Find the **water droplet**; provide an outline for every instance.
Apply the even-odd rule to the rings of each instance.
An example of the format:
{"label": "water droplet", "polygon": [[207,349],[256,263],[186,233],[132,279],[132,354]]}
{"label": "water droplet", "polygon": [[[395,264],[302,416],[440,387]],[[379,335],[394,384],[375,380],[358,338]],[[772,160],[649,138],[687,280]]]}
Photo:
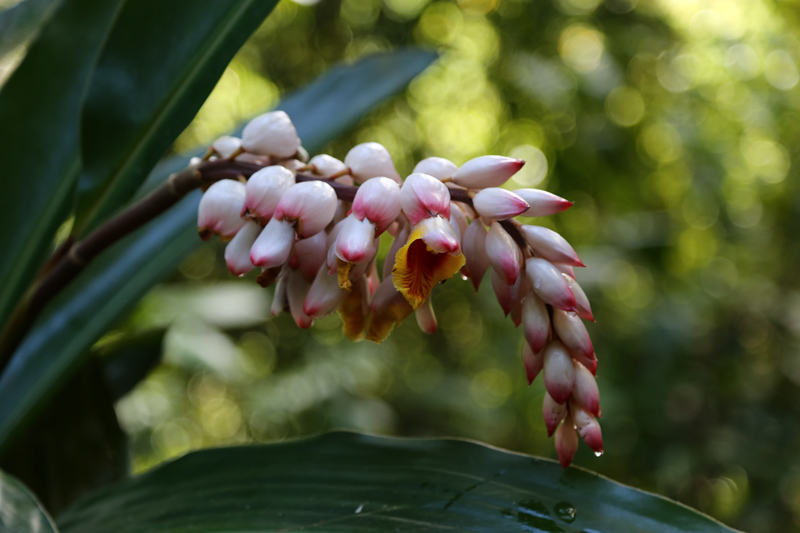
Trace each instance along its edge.
{"label": "water droplet", "polygon": [[599,450],[601,451],[595,451],[594,453],[596,457],[599,457],[603,455],[604,454],[604,450]]}
{"label": "water droplet", "polygon": [[573,505],[566,502],[560,502],[555,506],[554,510],[557,516],[562,520],[567,523],[571,523],[575,520],[577,512]]}

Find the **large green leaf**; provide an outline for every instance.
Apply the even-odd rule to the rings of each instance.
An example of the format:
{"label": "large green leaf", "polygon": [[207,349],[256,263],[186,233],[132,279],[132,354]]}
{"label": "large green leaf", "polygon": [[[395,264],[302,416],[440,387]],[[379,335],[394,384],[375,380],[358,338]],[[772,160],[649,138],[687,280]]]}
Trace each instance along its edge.
{"label": "large green leaf", "polygon": [[131,198],[158,160],[193,118],[238,50],[272,10],[278,0],[236,0],[211,2],[198,0],[138,0],[126,4],[101,56],[92,79],[83,114],[82,144],[83,168],[78,186],[77,207],[75,229],[80,233],[124,204]]}
{"label": "large green leaf", "polygon": [[[116,245],[97,260],[63,293],[50,305],[46,313],[18,348],[0,380],[0,453],[4,450],[24,425],[58,388],[84,361],[92,344],[130,310],[147,289],[173,272],[182,259],[200,244],[196,231],[196,210],[200,194],[196,193],[186,198],[160,218]],[[299,133],[312,153],[339,134],[371,108],[406,86],[410,80],[437,57],[433,52],[408,50],[402,52],[372,56],[346,67],[333,69],[317,82],[289,97],[281,105],[295,120]],[[187,159],[175,158],[161,165],[154,172],[151,183],[163,181],[167,175],[185,165]]]}
{"label": "large green leaf", "polygon": [[16,479],[0,470],[0,530],[4,533],[57,533],[57,529],[50,517],[31,492],[21,483]]}
{"label": "large green leaf", "polygon": [[32,38],[57,5],[56,0],[24,0],[18,4],[0,13],[0,57],[18,46],[27,42]]}
{"label": "large green leaf", "polygon": [[499,533],[512,532],[617,533],[720,533],[734,531],[679,503],[616,483],[596,474],[574,467],[564,470],[553,461],[507,452],[471,442],[448,440],[406,440],[345,433],[335,433],[283,444],[198,451],[84,499],[58,519],[63,533],[212,532],[216,533],[289,531],[340,532],[412,531],[421,533],[449,531]]}
{"label": "large green leaf", "polygon": [[0,257],[0,325],[5,324],[11,310],[35,275],[52,242],[54,232],[67,215],[80,167],[78,135],[81,106],[90,74],[122,0],[64,0],[30,46],[26,58],[0,91],[0,157],[3,161],[3,191],[0,197],[0,227],[5,228],[3,253]]}

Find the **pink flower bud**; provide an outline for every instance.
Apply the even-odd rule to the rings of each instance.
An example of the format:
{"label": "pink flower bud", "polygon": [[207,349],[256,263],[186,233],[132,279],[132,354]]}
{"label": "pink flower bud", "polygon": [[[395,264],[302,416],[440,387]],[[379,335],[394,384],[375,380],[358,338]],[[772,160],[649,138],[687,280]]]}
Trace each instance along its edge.
{"label": "pink flower bud", "polygon": [[400,197],[400,187],[392,180],[382,177],[378,177],[369,180],[358,188],[351,210],[358,220],[367,219],[376,226],[376,235],[382,234],[399,215],[401,210]]}
{"label": "pink flower bud", "polygon": [[553,314],[553,328],[558,336],[568,349],[574,352],[590,358],[594,356],[594,349],[589,335],[584,324],[578,315],[573,312],[569,312],[559,309],[554,309]]}
{"label": "pink flower bud", "polygon": [[437,157],[429,157],[419,162],[413,170],[413,173],[421,173],[429,175],[439,180],[451,177],[455,174],[458,168],[455,164],[445,158]]}
{"label": "pink flower bud", "polygon": [[323,177],[329,177],[347,170],[347,166],[341,161],[327,154],[320,154],[313,157],[307,164],[312,167],[312,174]]}
{"label": "pink flower bud", "polygon": [[560,272],[549,262],[543,259],[534,257],[526,259],[525,266],[529,282],[535,293],[545,302],[557,308],[567,310],[573,310],[575,307],[575,298],[566,281]]}
{"label": "pink flower bud", "polygon": [[489,265],[489,258],[486,252],[486,244],[487,230],[481,219],[475,219],[470,224],[464,233],[462,241],[464,254],[466,259],[466,269],[476,291],[477,291]]}
{"label": "pink flower bud", "polygon": [[552,341],[544,351],[544,378],[546,390],[557,403],[562,403],[566,402],[572,391],[575,380],[575,372],[571,356],[561,342],[557,341]]}
{"label": "pink flower bud", "polygon": [[574,428],[572,417],[568,414],[556,432],[555,441],[555,446],[562,468],[567,468],[570,464],[578,448],[578,436]]}
{"label": "pink flower bud", "polygon": [[585,356],[574,352],[570,352],[570,354],[574,360],[578,362],[589,370],[592,375],[596,375],[597,365],[598,364],[597,360],[596,355],[591,358]]}
{"label": "pink flower bud", "polygon": [[246,195],[242,215],[248,215],[265,225],[270,220],[280,200],[286,191],[295,184],[295,176],[290,170],[278,165],[272,165],[259,170],[252,175],[246,185]]}
{"label": "pink flower bud", "polygon": [[491,275],[492,286],[498,302],[504,312],[504,316],[508,316],[513,307],[516,300],[514,286],[506,283],[503,276],[493,269]]}
{"label": "pink flower bud", "polygon": [[506,284],[513,285],[519,276],[522,263],[522,254],[516,243],[500,224],[493,221],[486,237],[486,254],[494,271],[501,275]]}
{"label": "pink flower bud", "polygon": [[537,189],[527,188],[514,190],[513,192],[524,199],[531,206],[522,216],[537,217],[546,216],[558,213],[565,210],[573,205],[573,203],[549,192]]}
{"label": "pink flower bud", "polygon": [[529,385],[533,382],[543,368],[543,353],[535,353],[527,342],[523,342],[523,362],[525,367],[527,380]]}
{"label": "pink flower bud", "polygon": [[250,259],[253,264],[265,269],[269,269],[281,265],[286,262],[289,257],[293,245],[295,240],[295,231],[288,221],[273,218],[270,221],[255,241],[250,251]]}
{"label": "pink flower bud", "polygon": [[589,413],[572,403],[571,415],[576,426],[580,436],[584,441],[595,453],[599,455],[603,453],[603,447],[602,436],[600,426],[596,419]]}
{"label": "pink flower bud", "polygon": [[573,365],[575,369],[575,382],[573,386],[572,397],[573,402],[590,413],[596,416],[600,416],[600,409],[599,390],[595,378],[589,369],[577,361],[573,361]]}
{"label": "pink flower bud", "polygon": [[460,244],[454,231],[448,220],[440,216],[434,216],[422,220],[419,224],[415,225],[413,231],[420,231],[422,240],[433,252],[441,254],[443,253],[454,255],[460,254]]}
{"label": "pink flower bud", "polygon": [[495,220],[503,220],[511,218],[518,215],[527,210],[528,205],[523,199],[511,192],[500,188],[486,188],[477,193],[473,199],[473,204],[476,211],[483,217]]}
{"label": "pink flower bud", "polygon": [[315,318],[319,318],[329,314],[341,306],[349,293],[339,287],[338,276],[329,274],[327,267],[321,267],[306,296],[303,307],[303,312],[310,317]]}
{"label": "pink flower bud", "polygon": [[469,188],[497,187],[501,185],[522,168],[526,161],[500,156],[481,156],[463,164],[452,177],[452,183]]}
{"label": "pink flower bud", "polygon": [[338,200],[334,189],[329,185],[320,181],[310,181],[295,184],[284,193],[276,208],[274,216],[280,220],[285,219],[297,225],[297,233],[302,238],[310,237],[323,230],[332,220],[338,205]]}
{"label": "pink flower bud", "polygon": [[574,279],[575,279],[575,274],[574,270],[572,266],[559,263],[554,263],[554,265],[561,273],[566,275]]}
{"label": "pink flower bud", "polygon": [[546,391],[545,394],[543,404],[543,414],[546,428],[548,433],[548,437],[552,436],[558,425],[565,417],[568,411],[566,403],[560,404],[554,401]]}
{"label": "pink flower bud", "polygon": [[260,155],[273,156],[280,158],[289,158],[297,152],[301,142],[289,117],[284,111],[273,111],[258,116],[251,120],[245,127],[242,134],[242,147],[248,152]]}
{"label": "pink flower bud", "polygon": [[469,224],[466,216],[463,210],[457,204],[451,201],[450,214],[451,212],[449,221],[455,232],[459,241],[463,244],[463,236]]}
{"label": "pink flower bud", "polygon": [[256,239],[262,231],[261,227],[256,223],[248,220],[226,247],[224,254],[227,266],[232,274],[236,276],[241,276],[255,268],[250,259],[250,250]]}
{"label": "pink flower bud", "polygon": [[214,141],[212,147],[221,159],[228,159],[237,151],[241,148],[242,141],[239,138],[231,136],[223,136]]}
{"label": "pink flower bud", "polygon": [[550,329],[550,318],[546,306],[537,295],[530,290],[525,297],[522,304],[522,320],[524,337],[531,346],[534,351],[538,353],[542,350],[548,341]]}
{"label": "pink flower bud", "polygon": [[423,218],[439,215],[449,219],[450,215],[450,195],[448,189],[443,183],[428,175],[419,173],[414,173],[407,178],[401,187],[401,201],[402,209],[412,225],[417,225]]}
{"label": "pink flower bud", "polygon": [[286,295],[288,270],[285,266],[275,285],[273,298],[270,309],[273,316],[278,316],[282,312],[288,308],[287,293]]}
{"label": "pink flower bud", "polygon": [[524,225],[520,228],[528,244],[533,248],[536,255],[553,263],[560,263],[575,266],[583,267],[585,266],[572,247],[560,234],[545,227],[529,225]]}
{"label": "pink flower bud", "polygon": [[298,327],[305,329],[310,328],[313,324],[313,319],[304,313],[304,304],[310,285],[305,279],[299,271],[290,270],[288,276],[286,294],[290,312]]}
{"label": "pink flower bud", "polygon": [[324,264],[327,256],[327,236],[325,232],[321,231],[315,235],[306,239],[300,240],[295,243],[293,253],[297,260],[297,267],[306,280],[310,282],[314,280],[320,267]]}
{"label": "pink flower bud", "polygon": [[344,161],[345,165],[350,168],[351,174],[357,183],[361,183],[376,177],[387,177],[398,183],[402,182],[396,170],[391,156],[386,148],[380,144],[375,142],[368,142],[357,145],[350,150],[347,154]]}
{"label": "pink flower bud", "polygon": [[354,213],[350,215],[338,225],[340,228],[335,245],[335,252],[337,257],[343,261],[351,263],[359,263],[365,260],[371,259],[375,252],[373,244],[375,236],[375,226],[367,219],[359,220]]}
{"label": "pink flower bud", "polygon": [[579,317],[593,322],[595,321],[588,298],[583,290],[574,278],[567,275],[568,274],[563,274],[564,278],[567,282],[576,299],[576,309]]}
{"label": "pink flower bud", "polygon": [[198,209],[198,231],[202,240],[206,240],[213,234],[217,234],[224,240],[230,240],[244,224],[244,220],[240,216],[245,198],[245,185],[239,181],[224,179],[211,185],[202,196]]}
{"label": "pink flower bud", "polygon": [[415,310],[415,315],[419,326],[422,331],[429,334],[435,333],[437,326],[437,322],[432,305],[430,296],[420,307]]}

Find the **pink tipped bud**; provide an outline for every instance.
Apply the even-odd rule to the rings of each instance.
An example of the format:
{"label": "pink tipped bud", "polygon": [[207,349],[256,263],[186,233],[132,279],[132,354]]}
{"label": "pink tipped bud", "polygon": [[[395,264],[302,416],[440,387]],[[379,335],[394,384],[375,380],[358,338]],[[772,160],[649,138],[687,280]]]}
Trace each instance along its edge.
{"label": "pink tipped bud", "polygon": [[383,233],[399,215],[401,210],[400,197],[400,188],[396,182],[384,177],[378,177],[369,180],[358,188],[352,207],[353,214],[360,220],[367,219],[376,226],[376,235]]}
{"label": "pink tipped bud", "polygon": [[460,242],[463,244],[463,236],[469,224],[465,213],[459,206],[458,204],[451,202],[450,215],[450,223],[456,233]]}
{"label": "pink tipped bud", "polygon": [[486,254],[494,271],[501,275],[506,284],[513,285],[519,276],[522,263],[522,253],[514,240],[499,223],[493,221],[486,237]]}
{"label": "pink tipped bud", "polygon": [[563,274],[575,279],[575,274],[574,270],[572,266],[559,263],[554,263],[554,266]]}
{"label": "pink tipped bud", "polygon": [[559,309],[555,309],[553,313],[553,326],[556,333],[569,350],[590,358],[594,357],[594,349],[589,335],[584,324],[578,315],[573,312],[569,312]]}
{"label": "pink tipped bud", "polygon": [[529,385],[532,383],[541,371],[543,367],[543,353],[535,353],[526,341],[523,345],[523,362],[525,367],[527,380]]}
{"label": "pink tipped bud", "polygon": [[334,189],[329,185],[320,181],[310,181],[296,184],[286,191],[277,206],[274,216],[280,220],[284,219],[297,224],[297,233],[302,238],[313,236],[323,230],[332,220],[338,205],[338,200]]}
{"label": "pink tipped bud", "polygon": [[552,436],[559,424],[565,417],[568,411],[566,404],[560,404],[554,401],[546,391],[545,394],[543,404],[543,415],[546,428],[548,433],[548,437]]}
{"label": "pink tipped bud", "polygon": [[376,177],[387,177],[398,183],[402,182],[396,170],[391,156],[386,148],[380,144],[375,142],[367,142],[355,146],[347,153],[344,162],[349,169],[356,182],[361,183]]}
{"label": "pink tipped bud", "polygon": [[422,331],[429,334],[435,333],[437,326],[437,322],[432,305],[430,296],[420,307],[415,310],[415,315],[419,326]]}
{"label": "pink tipped bud", "polygon": [[572,403],[571,415],[581,438],[596,454],[603,454],[603,444],[600,426],[596,419],[589,413]]}
{"label": "pink tipped bud", "polygon": [[456,165],[447,159],[439,157],[429,157],[419,162],[413,170],[413,173],[421,173],[429,175],[439,180],[443,180],[446,178],[452,177],[458,169]]}
{"label": "pink tipped bud", "polygon": [[282,312],[288,308],[287,293],[286,295],[287,287],[287,270],[284,266],[284,270],[279,277],[275,286],[273,298],[270,309],[273,316],[278,316]]}
{"label": "pink tipped bud", "polygon": [[600,416],[600,409],[599,390],[595,378],[589,369],[577,361],[573,361],[575,372],[575,382],[573,386],[572,397],[572,401],[590,413],[596,416]]}
{"label": "pink tipped bud", "polygon": [[231,136],[224,136],[219,138],[213,143],[212,147],[221,159],[227,159],[240,149],[242,142],[239,138]]}
{"label": "pink tipped bud", "polygon": [[476,291],[477,291],[489,265],[489,258],[486,252],[486,246],[487,230],[481,219],[474,219],[463,234],[463,250],[466,260],[466,269]]}
{"label": "pink tipped bud", "polygon": [[458,185],[469,188],[476,188],[497,187],[501,185],[522,168],[526,161],[500,156],[490,156],[477,157],[464,163],[452,177],[452,181]]}
{"label": "pink tipped bud", "polygon": [[576,303],[576,309],[579,317],[593,322],[595,321],[588,298],[583,290],[574,278],[567,275],[568,274],[563,274],[563,275],[575,297]]}
{"label": "pink tipped bud", "polygon": [[537,217],[546,216],[558,213],[567,209],[573,205],[573,203],[553,194],[543,190],[527,188],[514,190],[513,192],[524,199],[530,206],[528,210],[522,216]]}
{"label": "pink tipped bud", "polygon": [[567,310],[574,310],[576,304],[574,295],[570,289],[568,284],[559,271],[549,262],[543,259],[534,257],[535,258],[528,258],[525,263],[526,272],[530,284],[536,294],[546,303],[552,305],[557,308]]}
{"label": "pink tipped bud", "polygon": [[224,256],[227,266],[232,274],[236,276],[241,276],[255,268],[250,259],[250,249],[261,232],[261,227],[256,223],[252,221],[248,221],[225,248]]}
{"label": "pink tipped bud", "polygon": [[375,252],[373,244],[375,236],[375,226],[367,219],[359,220],[355,214],[351,214],[338,225],[340,228],[334,247],[336,256],[343,261],[351,263],[359,263],[372,258]]}
{"label": "pink tipped bud", "polygon": [[574,427],[571,415],[567,415],[562,423],[557,430],[555,438],[555,445],[562,468],[567,468],[570,464],[578,448],[579,443],[577,434]]}
{"label": "pink tipped bud", "polygon": [[274,165],[262,169],[256,172],[251,176],[246,185],[246,195],[242,215],[247,214],[265,225],[273,215],[280,200],[286,191],[295,184],[295,176],[291,171],[282,166]]}
{"label": "pink tipped bud", "polygon": [[550,319],[545,303],[534,293],[529,290],[522,303],[522,316],[523,332],[526,340],[536,353],[541,352],[548,340],[550,329]]}
{"label": "pink tipped bud", "polygon": [[513,193],[504,189],[498,188],[486,188],[477,193],[473,199],[473,205],[478,214],[484,218],[496,220],[503,220],[511,218],[523,212],[528,208],[528,204],[521,198]]}
{"label": "pink tipped bud", "polygon": [[502,275],[497,273],[493,268],[491,276],[492,286],[498,302],[503,310],[505,316],[508,316],[513,307],[516,300],[515,295],[514,286],[506,283]]}
{"label": "pink tipped bud", "polygon": [[309,238],[297,241],[294,247],[294,255],[297,259],[297,267],[306,280],[310,282],[314,280],[320,267],[325,263],[327,252],[327,237],[326,232],[322,231]]}
{"label": "pink tipped bud", "polygon": [[566,402],[572,391],[575,380],[575,371],[571,357],[564,346],[558,341],[552,341],[544,351],[544,378],[546,390],[557,403],[562,403]]}
{"label": "pink tipped bud", "polygon": [[534,250],[536,255],[553,263],[558,263],[581,267],[585,266],[572,247],[560,234],[545,227],[529,225],[522,225],[521,230],[526,240]]}
{"label": "pink tipped bud", "polygon": [[287,283],[286,294],[290,312],[298,327],[305,329],[310,328],[313,324],[313,319],[304,313],[304,304],[310,285],[298,271],[289,271]]}
{"label": "pink tipped bud", "polygon": [[348,292],[340,288],[337,275],[331,275],[323,265],[318,272],[306,296],[303,307],[303,312],[310,317],[317,318],[325,316],[336,310],[346,299]]}
{"label": "pink tipped bud", "polygon": [[301,144],[295,128],[287,114],[283,111],[274,111],[257,116],[245,126],[242,135],[242,147],[248,152],[259,155],[272,156],[282,159],[291,157],[297,152]]}
{"label": "pink tipped bud", "polygon": [[449,219],[450,215],[450,195],[446,186],[440,181],[426,174],[414,173],[407,178],[401,187],[401,201],[402,209],[412,225],[417,225],[423,218],[439,215]]}
{"label": "pink tipped bud", "polygon": [[212,234],[216,234],[225,240],[230,240],[244,224],[244,220],[240,216],[245,198],[245,185],[238,181],[223,179],[211,185],[201,198],[198,209],[198,232],[203,240],[208,239]]}
{"label": "pink tipped bud", "polygon": [[423,219],[420,223],[416,225],[413,231],[422,230],[422,240],[430,249],[436,253],[447,253],[452,255],[460,253],[460,244],[456,235],[448,220],[440,216],[435,216]]}
{"label": "pink tipped bud", "polygon": [[592,375],[596,375],[597,368],[598,362],[596,356],[592,358],[587,357],[578,353],[570,352],[570,353],[574,360],[578,362],[589,370]]}
{"label": "pink tipped bud", "polygon": [[286,262],[289,257],[295,238],[295,232],[289,222],[273,218],[260,234],[254,243],[250,251],[250,259],[253,264],[265,269],[269,269],[281,265]]}
{"label": "pink tipped bud", "polygon": [[315,175],[327,178],[335,174],[338,174],[346,171],[347,167],[343,162],[327,154],[320,154],[313,157],[307,164],[312,167],[312,173]]}

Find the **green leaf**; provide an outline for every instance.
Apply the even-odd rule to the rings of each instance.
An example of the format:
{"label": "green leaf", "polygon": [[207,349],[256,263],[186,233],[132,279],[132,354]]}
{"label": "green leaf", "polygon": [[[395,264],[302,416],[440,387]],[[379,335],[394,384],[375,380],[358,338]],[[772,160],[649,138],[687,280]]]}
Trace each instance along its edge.
{"label": "green leaf", "polygon": [[375,532],[398,531],[431,532],[454,531],[464,532],[665,533],[720,533],[733,531],[712,519],[678,503],[615,482],[591,472],[574,467],[564,470],[554,461],[511,453],[472,442],[449,440],[421,440],[386,438],[346,433],[333,433],[304,440],[279,444],[205,450],[191,454],[83,500],[63,514],[58,521],[63,533],[212,532],[216,533],[286,531],[341,532]]}
{"label": "green leaf", "polygon": [[0,531],[7,533],[58,533],[56,526],[46,511],[39,503],[36,498],[21,482],[0,470]]}
{"label": "green leaf", "polygon": [[84,164],[78,187],[75,231],[79,235],[129,201],[155,164],[194,117],[237,51],[273,9],[278,0],[239,0],[211,2],[192,0],[138,0],[126,4],[99,60],[88,93],[83,116],[82,149]]}
{"label": "green leaf", "polygon": [[120,479],[129,473],[127,438],[117,420],[112,393],[106,385],[100,360],[92,357],[70,380],[3,460],[0,467],[23,482],[37,495],[48,510],[56,515],[74,501],[90,492]]}
{"label": "green leaf", "polygon": [[[35,413],[82,364],[95,341],[130,311],[147,289],[173,272],[180,262],[200,244],[196,231],[196,210],[200,195],[198,191],[179,203],[161,217],[111,248],[96,261],[57,298],[17,350],[0,379],[0,454]],[[371,56],[349,66],[333,69],[315,83],[287,98],[281,106],[295,121],[301,138],[311,140],[306,144],[313,153],[342,132],[371,108],[402,89],[421,71],[437,57],[434,53],[418,50],[407,50],[401,52]],[[171,173],[185,166],[188,158],[174,158],[159,166],[148,183],[161,182]],[[310,115],[309,109],[320,115]]]}
{"label": "green leaf", "polygon": [[57,0],[24,0],[18,4],[0,13],[0,56],[4,55],[20,45],[30,40],[45,21],[49,18],[57,4]]}
{"label": "green leaf", "polygon": [[161,361],[164,338],[166,332],[162,330],[155,330],[133,337],[126,336],[111,345],[102,349],[101,360],[104,378],[115,402],[122,398],[150,373]]}
{"label": "green leaf", "polygon": [[5,228],[3,253],[0,257],[0,324],[5,324],[10,312],[35,275],[52,242],[54,232],[67,215],[80,167],[78,144],[80,110],[90,73],[122,0],[63,0],[30,47],[26,57],[0,91],[0,157],[3,161],[3,192],[0,196],[0,227]]}

